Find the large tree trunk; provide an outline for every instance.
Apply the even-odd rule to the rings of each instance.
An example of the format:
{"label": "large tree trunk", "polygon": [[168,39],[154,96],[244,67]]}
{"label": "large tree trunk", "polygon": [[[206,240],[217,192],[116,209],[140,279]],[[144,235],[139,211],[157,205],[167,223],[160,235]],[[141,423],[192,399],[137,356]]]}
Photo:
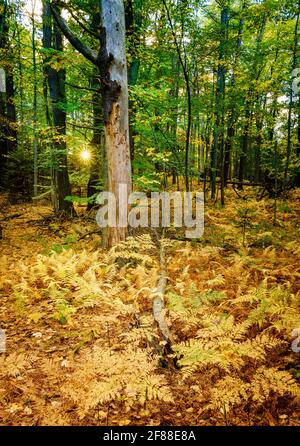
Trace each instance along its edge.
{"label": "large tree trunk", "polygon": [[[105,140],[108,169],[108,190],[114,194],[116,199],[117,208],[120,213],[119,204],[119,185],[124,184],[127,186],[127,193],[130,194],[131,190],[131,167],[129,141],[128,104],[128,92],[127,69],[125,47],[125,18],[123,0],[101,0],[101,14],[102,18],[101,41],[101,49],[99,65],[103,86],[102,90],[103,100],[105,131]],[[112,246],[117,243],[125,239],[127,231],[127,226],[122,227],[108,228],[107,241],[108,246]]]}
{"label": "large tree trunk", "polygon": [[[59,10],[52,5],[52,12],[58,25],[71,44],[99,69],[102,86],[103,110],[105,129],[105,142],[108,171],[108,190],[114,194],[119,211],[119,185],[125,185],[128,195],[131,191],[131,165],[129,143],[128,104],[128,87],[125,45],[125,16],[123,0],[100,0],[100,5],[102,26],[100,34],[101,48],[98,53],[82,42],[71,30],[60,15]],[[125,239],[127,231],[127,220],[122,225],[108,228],[106,241],[109,247]]]}

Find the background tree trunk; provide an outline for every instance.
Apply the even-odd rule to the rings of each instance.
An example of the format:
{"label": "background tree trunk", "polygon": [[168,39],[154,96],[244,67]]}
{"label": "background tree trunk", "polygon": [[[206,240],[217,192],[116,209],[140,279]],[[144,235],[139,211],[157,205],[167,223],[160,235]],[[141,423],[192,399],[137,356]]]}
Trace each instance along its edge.
{"label": "background tree trunk", "polygon": [[11,52],[9,38],[8,34],[9,30],[9,23],[8,25],[9,13],[8,6],[6,1],[0,1],[0,50],[5,56],[5,64],[2,65],[2,69],[1,76],[4,76],[1,82],[6,91],[0,92],[0,185],[10,188],[12,186],[6,183],[4,176],[4,169],[8,155],[16,149],[17,143],[17,127],[15,101],[14,77],[13,72],[13,67],[11,59]]}
{"label": "background tree trunk", "polygon": [[[67,163],[66,138],[66,113],[61,104],[66,104],[65,81],[65,68],[53,69],[50,65],[51,58],[48,57],[46,61],[46,72],[47,76],[52,109],[53,139],[54,161],[54,165],[52,169],[53,179],[53,187],[54,209],[56,213],[64,213],[70,216],[73,214],[73,206],[71,202],[65,201],[65,197],[72,194],[69,182]],[[45,0],[43,4],[43,46],[46,50],[51,48],[55,50],[59,53],[63,53],[63,46],[62,35],[56,23],[52,23],[51,11],[49,1]]]}

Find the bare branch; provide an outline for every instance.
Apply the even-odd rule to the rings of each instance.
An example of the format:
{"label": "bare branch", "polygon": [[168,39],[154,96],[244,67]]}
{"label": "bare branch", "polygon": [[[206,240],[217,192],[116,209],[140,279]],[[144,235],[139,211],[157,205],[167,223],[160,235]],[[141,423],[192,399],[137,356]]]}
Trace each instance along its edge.
{"label": "bare branch", "polygon": [[59,27],[64,35],[74,47],[74,48],[95,65],[97,66],[98,53],[81,41],[69,27],[65,21],[61,16],[53,3],[49,6],[51,7],[51,11],[56,22]]}
{"label": "bare branch", "polygon": [[77,23],[82,29],[92,36],[98,39],[99,41],[100,37],[99,33],[93,31],[84,24],[83,21],[84,19],[76,16],[69,5],[64,2],[60,2],[60,6],[61,4],[63,8],[67,9],[71,16]]}
{"label": "bare branch", "polygon": [[100,89],[99,89],[88,87],[76,85],[68,82],[65,82],[65,84],[71,87],[76,89],[80,89],[90,91],[99,93],[100,91]]}

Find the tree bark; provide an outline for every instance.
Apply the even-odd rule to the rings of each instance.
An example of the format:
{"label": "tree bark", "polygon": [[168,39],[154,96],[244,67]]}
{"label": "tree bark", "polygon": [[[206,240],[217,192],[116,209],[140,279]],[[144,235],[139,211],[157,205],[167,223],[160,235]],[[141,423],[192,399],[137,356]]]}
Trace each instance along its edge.
{"label": "tree bark", "polygon": [[[116,199],[117,209],[119,209],[119,185],[125,184],[129,196],[131,189],[131,166],[129,142],[128,103],[128,86],[125,44],[125,14],[123,0],[99,0],[101,13],[101,25],[100,39],[101,47],[99,53],[93,50],[85,44],[72,32],[55,7],[52,5],[52,13],[58,25],[65,36],[74,47],[99,69],[102,88],[103,111],[105,131],[105,142],[108,176],[108,191],[113,193]],[[127,232],[127,222],[122,226],[110,227],[107,231],[105,243],[109,247],[125,239]]]}
{"label": "tree bark", "polygon": [[[129,138],[128,105],[128,91],[127,68],[125,48],[125,17],[123,0],[101,0],[101,15],[102,21],[101,38],[101,49],[99,61],[100,72],[103,84],[102,91],[104,113],[105,135],[106,150],[108,167],[108,190],[113,193],[116,199],[117,208],[120,213],[119,204],[119,185],[124,184],[126,185],[128,196],[131,192],[131,168]],[[125,239],[127,231],[127,226],[122,227],[118,226],[113,228],[109,227],[107,237],[107,245],[110,247]]]}

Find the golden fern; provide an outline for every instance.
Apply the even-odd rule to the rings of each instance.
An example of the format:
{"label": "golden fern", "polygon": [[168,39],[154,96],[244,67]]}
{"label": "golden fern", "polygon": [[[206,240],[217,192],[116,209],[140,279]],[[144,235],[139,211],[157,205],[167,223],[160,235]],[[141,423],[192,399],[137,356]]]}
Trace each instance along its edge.
{"label": "golden fern", "polygon": [[156,361],[151,358],[149,349],[134,349],[130,346],[123,351],[114,352],[109,349],[95,347],[91,353],[87,352],[75,368],[74,372],[66,382],[63,388],[63,392],[65,396],[72,399],[73,403],[77,406],[81,417],[83,417],[91,410],[104,404],[115,400],[126,401],[126,404],[130,406],[136,403],[142,405],[151,400],[161,400],[167,402],[173,402],[173,397],[171,391],[168,386],[165,377],[156,373]]}
{"label": "golden fern", "polygon": [[300,396],[300,386],[296,382],[292,376],[288,371],[283,371],[279,370],[275,367],[267,368],[264,365],[256,370],[256,372],[251,382],[251,388],[250,386],[252,400],[258,403],[263,404],[267,400],[273,395],[280,396],[288,395],[293,396]]}

